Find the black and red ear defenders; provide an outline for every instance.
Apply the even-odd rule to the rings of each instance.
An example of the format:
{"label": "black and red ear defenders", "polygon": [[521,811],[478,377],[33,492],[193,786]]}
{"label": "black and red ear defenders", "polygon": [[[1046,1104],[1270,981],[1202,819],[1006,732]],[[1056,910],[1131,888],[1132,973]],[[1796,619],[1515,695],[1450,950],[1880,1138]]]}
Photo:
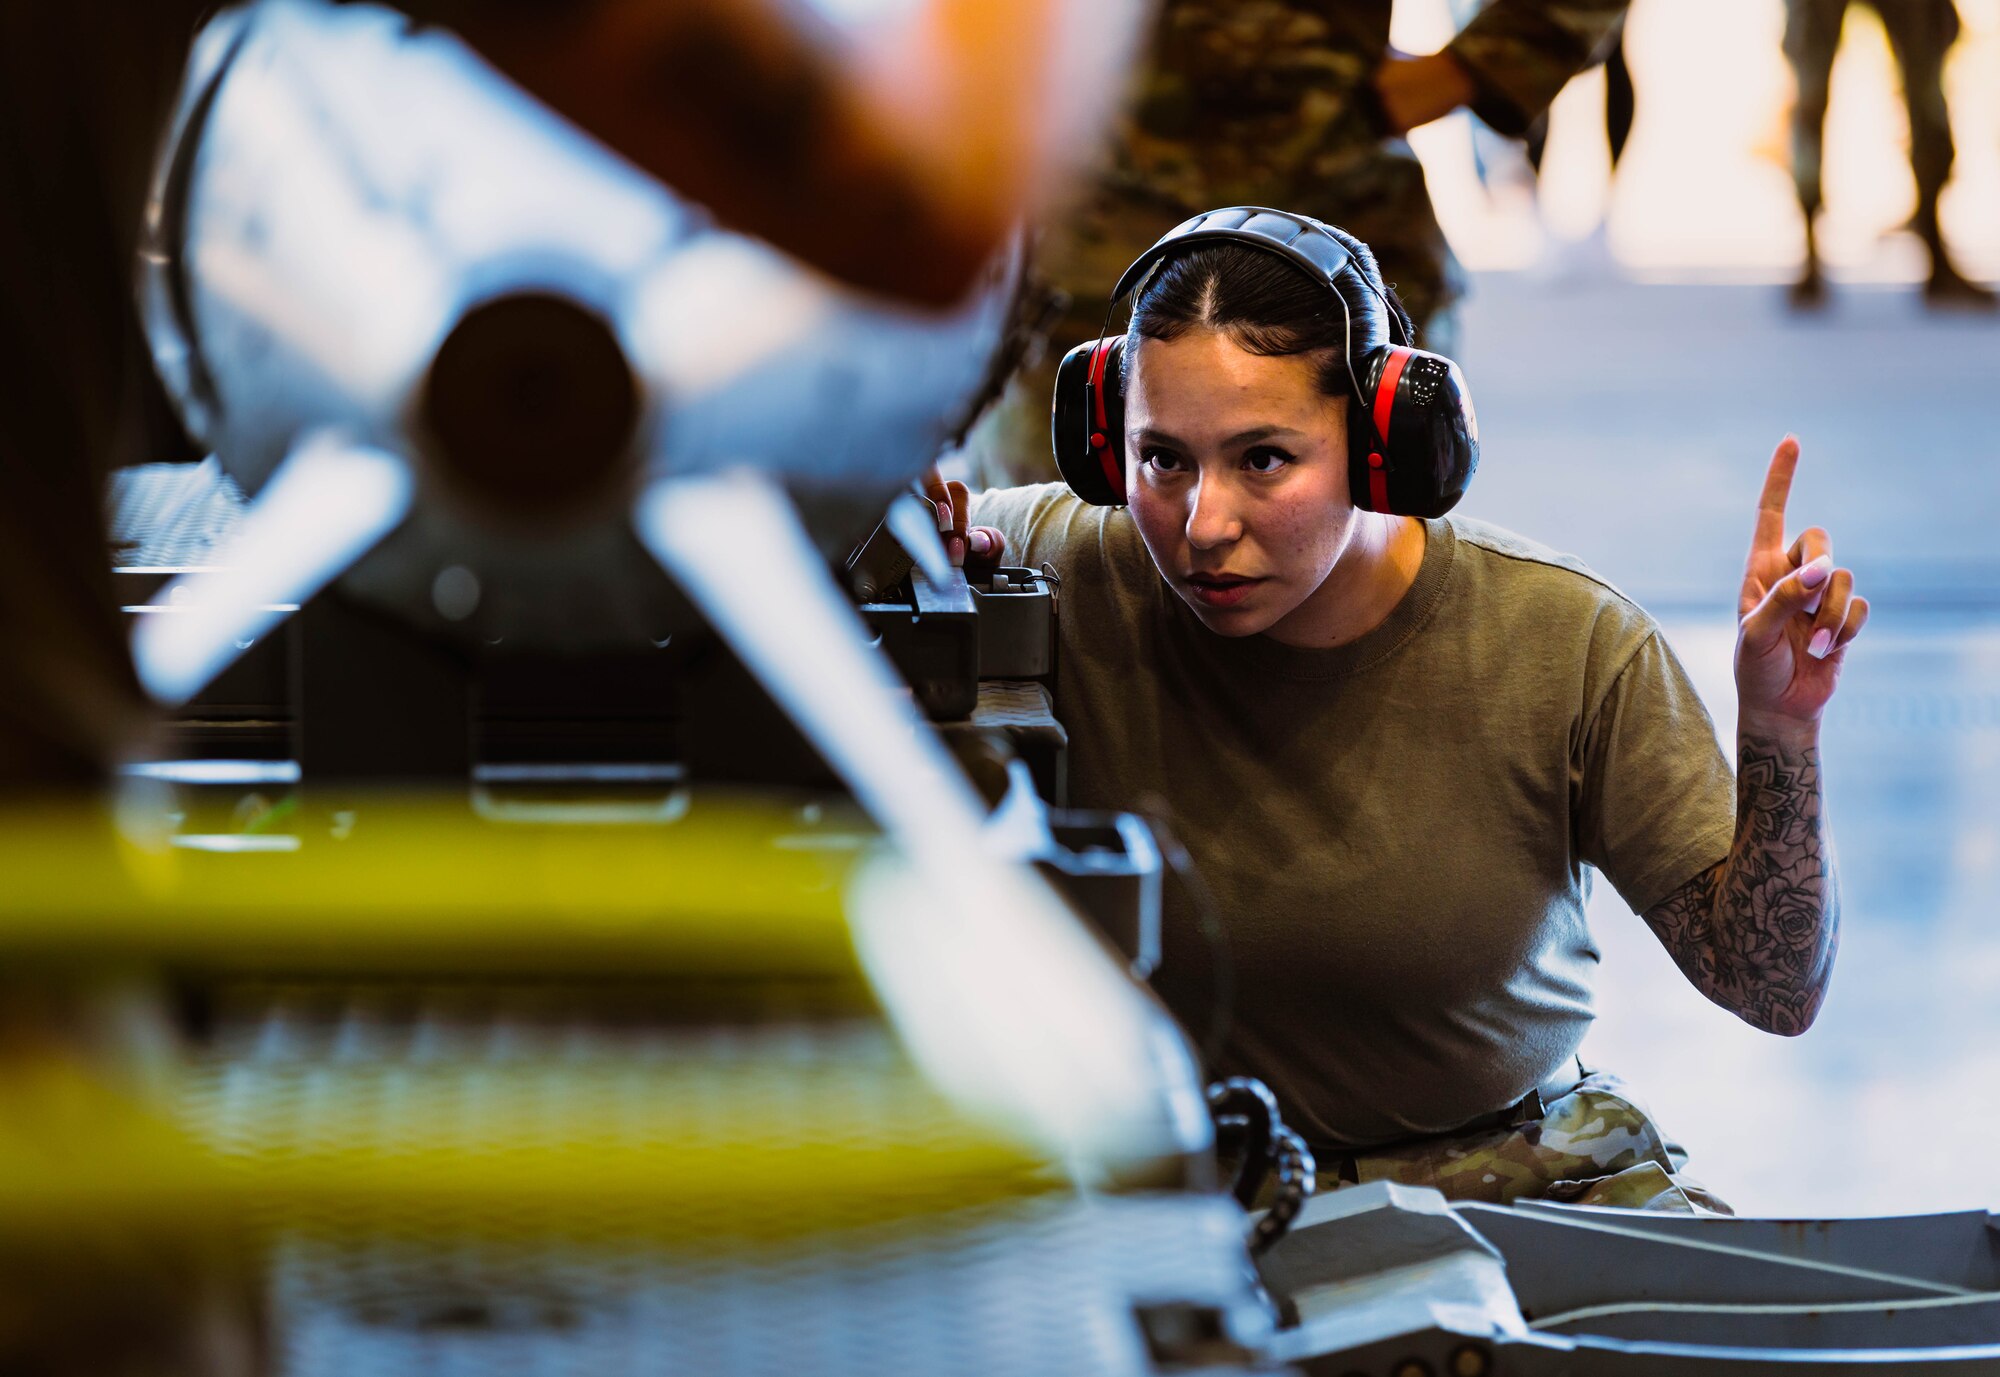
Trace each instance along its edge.
{"label": "black and red ear defenders", "polygon": [[[1422,517],[1441,517],[1461,499],[1478,464],[1476,417],[1459,367],[1444,356],[1414,348],[1398,315],[1337,232],[1315,219],[1261,207],[1232,207],[1198,215],[1163,236],[1125,271],[1111,296],[1113,305],[1130,294],[1163,259],[1203,243],[1227,241],[1278,254],[1328,286],[1346,316],[1347,370],[1359,411],[1348,424],[1350,489],[1355,505],[1364,510]],[[1123,359],[1124,335],[1092,340],[1069,351],[1058,369],[1052,415],[1052,441],[1059,470],[1071,489],[1086,502],[1106,506],[1125,505]],[[1365,304],[1359,322],[1337,284],[1349,274],[1365,289],[1356,295]]]}

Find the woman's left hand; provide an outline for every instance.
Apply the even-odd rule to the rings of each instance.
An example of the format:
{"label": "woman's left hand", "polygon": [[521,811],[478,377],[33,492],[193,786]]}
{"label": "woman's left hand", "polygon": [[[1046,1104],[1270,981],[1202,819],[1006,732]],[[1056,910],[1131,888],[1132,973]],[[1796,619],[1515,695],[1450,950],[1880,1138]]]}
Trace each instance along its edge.
{"label": "woman's left hand", "polygon": [[1740,733],[1744,728],[1793,734],[1816,732],[1818,721],[1835,688],[1847,647],[1860,632],[1869,614],[1868,600],[1855,594],[1852,571],[1834,566],[1828,532],[1813,526],[1788,545],[1785,538],[1785,509],[1800,452],[1797,438],[1787,435],[1774,452],[1763,489],[1739,602],[1739,635],[1735,661]]}

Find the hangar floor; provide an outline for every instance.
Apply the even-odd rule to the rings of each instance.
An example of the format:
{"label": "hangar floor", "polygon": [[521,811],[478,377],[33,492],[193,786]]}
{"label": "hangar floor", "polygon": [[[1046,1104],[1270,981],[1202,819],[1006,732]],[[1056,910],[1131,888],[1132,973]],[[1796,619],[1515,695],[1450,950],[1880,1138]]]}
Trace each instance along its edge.
{"label": "hangar floor", "polygon": [[1845,896],[1843,949],[1833,992],[1818,1024],[1803,1040],[1777,1040],[1744,1028],[1697,996],[1606,885],[1591,908],[1605,956],[1600,1021],[1585,1055],[1628,1076],[1693,1152],[1693,1169],[1742,1211],[1763,1214],[1847,1215],[2000,1205],[1986,1162],[2000,1125],[2000,683],[2000,339],[2000,318],[1924,315],[1910,287],[1845,286],[1820,316],[1792,316],[1775,286],[1640,285],[1604,280],[1548,287],[1517,274],[1482,276],[1464,318],[1465,361],[1479,401],[1485,464],[1465,510],[1582,556],[1661,617],[1725,734],[1733,732],[1732,606],[1760,480],[1772,446],[1788,429],[1800,434],[1804,454],[1791,505],[1793,529],[1822,524],[1875,608],[1825,725],[1826,767]]}

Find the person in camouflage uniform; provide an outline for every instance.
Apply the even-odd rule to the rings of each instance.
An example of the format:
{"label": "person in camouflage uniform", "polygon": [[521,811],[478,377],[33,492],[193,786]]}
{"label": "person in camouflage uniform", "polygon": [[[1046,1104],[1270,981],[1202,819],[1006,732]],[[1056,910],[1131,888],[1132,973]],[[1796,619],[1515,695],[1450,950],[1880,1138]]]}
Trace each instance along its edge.
{"label": "person in camouflage uniform", "polygon": [[1039,228],[1038,263],[1052,302],[1047,347],[1016,379],[967,444],[975,476],[989,486],[1055,478],[1046,425],[1055,368],[1065,350],[1100,333],[1107,294],[1125,267],[1171,227],[1206,210],[1239,203],[1275,206],[1337,224],[1373,247],[1384,273],[1416,321],[1421,346],[1450,354],[1454,346],[1451,309],[1465,285],[1430,204],[1422,168],[1401,133],[1466,104],[1499,132],[1519,137],[1573,75],[1585,67],[1623,16],[1628,0],[1494,0],[1439,54],[1409,59],[1389,46],[1390,0],[1161,0],[1151,43],[1105,157],[1080,194]]}
{"label": "person in camouflage uniform", "polygon": [[[1917,188],[1917,210],[1911,225],[1930,252],[1930,274],[1924,287],[1926,300],[1934,304],[1992,307],[1996,298],[1990,290],[1965,278],[1950,259],[1939,227],[1938,202],[1956,156],[1942,80],[1945,56],[1961,30],[1953,0],[1870,0],[1884,27],[1901,74],[1910,127],[1910,161]],[[1805,222],[1805,267],[1790,291],[1794,306],[1815,307],[1824,300],[1825,290],[1814,221],[1822,203],[1821,169],[1830,77],[1850,0],[1788,0],[1784,49],[1798,85],[1792,132],[1794,182]]]}

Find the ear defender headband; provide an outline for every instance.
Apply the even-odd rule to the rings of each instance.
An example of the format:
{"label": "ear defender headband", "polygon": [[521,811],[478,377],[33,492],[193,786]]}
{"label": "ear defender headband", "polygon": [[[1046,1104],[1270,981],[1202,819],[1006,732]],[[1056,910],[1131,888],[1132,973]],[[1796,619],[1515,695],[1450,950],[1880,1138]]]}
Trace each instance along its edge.
{"label": "ear defender headband", "polygon": [[[1232,207],[1198,215],[1166,234],[1127,268],[1112,293],[1111,308],[1137,290],[1163,260],[1204,243],[1232,242],[1279,255],[1328,287],[1345,315],[1345,364],[1357,407],[1348,424],[1350,493],[1361,510],[1424,517],[1441,517],[1461,499],[1479,462],[1476,419],[1460,368],[1442,355],[1416,349],[1387,297],[1337,231],[1315,219],[1260,207]],[[1069,351],[1058,368],[1052,415],[1052,438],[1058,469],[1074,493],[1093,505],[1125,505],[1123,360],[1124,334],[1092,340]],[[1364,288],[1362,331],[1338,283],[1348,274]]]}

